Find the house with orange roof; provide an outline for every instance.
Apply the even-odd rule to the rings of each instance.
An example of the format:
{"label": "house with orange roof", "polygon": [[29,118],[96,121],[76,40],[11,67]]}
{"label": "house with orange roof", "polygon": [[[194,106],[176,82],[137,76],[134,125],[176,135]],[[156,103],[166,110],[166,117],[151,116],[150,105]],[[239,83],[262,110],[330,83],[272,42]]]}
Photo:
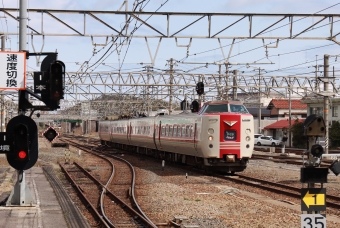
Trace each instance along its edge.
{"label": "house with orange roof", "polygon": [[270,114],[271,118],[276,117],[277,117],[277,120],[285,119],[289,118],[289,108],[291,111],[291,118],[299,119],[308,117],[307,116],[307,104],[301,102],[301,100],[291,100],[290,105],[289,103],[289,99],[272,99],[268,106],[267,107],[268,110],[270,110]]}
{"label": "house with orange roof", "polygon": [[[273,121],[269,124],[265,124],[263,127],[263,134],[269,136],[273,136],[274,138],[281,139],[287,132],[288,139],[286,144],[289,145],[290,140],[289,135],[289,129],[294,123],[296,119],[303,122],[307,116],[307,104],[302,103],[301,100],[291,100],[289,103],[289,99],[272,99],[266,108],[270,111],[270,119],[276,121]],[[291,115],[291,120],[289,124],[289,114]]]}

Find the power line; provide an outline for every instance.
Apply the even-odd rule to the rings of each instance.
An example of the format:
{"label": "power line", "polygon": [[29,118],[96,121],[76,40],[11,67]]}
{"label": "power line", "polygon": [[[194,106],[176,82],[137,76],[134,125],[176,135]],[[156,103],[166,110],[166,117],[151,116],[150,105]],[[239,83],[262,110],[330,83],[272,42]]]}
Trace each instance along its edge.
{"label": "power line", "polygon": [[[296,20],[293,22],[296,22],[304,19],[315,15],[316,14],[331,8],[335,6],[340,4],[340,2],[333,5],[316,12],[308,16],[306,16],[302,18]],[[188,57],[189,56],[193,56],[209,52],[220,49],[220,48],[216,48],[197,53],[190,55],[188,55],[179,61],[182,61]],[[226,47],[230,46],[234,44],[238,44],[248,40],[252,38],[245,38],[235,43],[223,46],[221,47]],[[240,53],[236,55],[230,57],[233,57],[238,56],[238,55],[246,53],[250,51],[257,50],[255,49],[262,48],[263,46],[262,44],[260,47],[251,49],[251,50],[241,53]],[[289,23],[286,24],[281,26],[265,32],[263,34],[274,31],[282,27],[289,25]],[[271,42],[268,44],[272,44],[277,42]],[[226,59],[223,59],[219,61],[223,61]],[[282,39],[280,41],[284,40],[286,39]],[[309,31],[311,31],[310,29]],[[308,32],[307,30],[306,32]]]}

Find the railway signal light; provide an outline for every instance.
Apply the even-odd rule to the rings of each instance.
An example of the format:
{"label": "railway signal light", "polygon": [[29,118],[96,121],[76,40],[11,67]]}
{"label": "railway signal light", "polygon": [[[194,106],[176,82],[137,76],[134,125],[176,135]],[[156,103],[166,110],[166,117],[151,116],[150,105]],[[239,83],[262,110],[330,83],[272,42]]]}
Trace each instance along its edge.
{"label": "railway signal light", "polygon": [[318,116],[313,114],[313,115],[308,116],[304,122],[304,135],[308,137],[313,136],[324,137],[326,128],[324,120],[322,116]]}
{"label": "railway signal light", "polygon": [[191,105],[191,111],[194,112],[198,112],[199,110],[199,104],[197,100],[194,100]]}
{"label": "railway signal light", "polygon": [[49,73],[50,91],[50,99],[55,101],[59,101],[59,100],[64,98],[64,82],[65,66],[63,62],[59,61],[55,61],[51,64]]}
{"label": "railway signal light", "polygon": [[65,69],[65,65],[62,61],[56,60],[50,58],[45,61],[45,58],[43,62],[44,67],[42,67],[42,71],[38,72],[34,72],[34,93],[41,93],[41,99],[51,110],[55,110],[59,108],[60,99],[64,99]]}
{"label": "railway signal light", "polygon": [[198,82],[196,86],[196,91],[198,95],[202,95],[204,92],[204,83],[202,82]]}
{"label": "railway signal light", "polygon": [[38,132],[36,124],[32,119],[24,115],[20,115],[15,117],[10,120],[7,126],[6,131],[6,137],[8,137],[9,147],[9,151],[6,155],[8,163],[14,168],[18,170],[25,170],[31,168],[36,162],[38,158],[38,137],[37,132]]}
{"label": "railway signal light", "polygon": [[13,141],[14,149],[13,153],[15,154],[16,158],[16,160],[21,161],[25,161],[29,160],[29,149],[28,134],[28,130],[26,125],[21,123],[17,125],[16,125],[14,129],[14,136]]}
{"label": "railway signal light", "polygon": [[59,135],[59,133],[52,127],[48,127],[50,128],[46,129],[44,133],[43,134],[43,135],[48,141],[52,143],[54,139],[55,140]]}
{"label": "railway signal light", "polygon": [[316,157],[320,158],[324,152],[324,150],[322,146],[318,144],[316,144],[312,146],[311,150],[311,154],[315,157]]}

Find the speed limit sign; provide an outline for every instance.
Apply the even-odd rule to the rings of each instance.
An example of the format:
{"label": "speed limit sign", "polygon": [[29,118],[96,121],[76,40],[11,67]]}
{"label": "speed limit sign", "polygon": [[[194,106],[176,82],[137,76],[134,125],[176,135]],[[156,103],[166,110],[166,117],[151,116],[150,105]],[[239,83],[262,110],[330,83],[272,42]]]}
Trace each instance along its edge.
{"label": "speed limit sign", "polygon": [[301,214],[301,228],[326,228],[326,217],[325,215],[317,214]]}

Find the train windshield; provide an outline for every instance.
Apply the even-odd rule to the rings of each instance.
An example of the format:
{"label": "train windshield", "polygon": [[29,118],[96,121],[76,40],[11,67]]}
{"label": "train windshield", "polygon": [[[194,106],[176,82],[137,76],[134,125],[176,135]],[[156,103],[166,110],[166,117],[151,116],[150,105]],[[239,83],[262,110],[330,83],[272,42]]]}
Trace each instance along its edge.
{"label": "train windshield", "polygon": [[208,105],[204,107],[204,110],[202,110],[202,113],[209,113],[224,112],[228,112],[229,108],[228,110],[228,104],[220,104],[216,105]]}
{"label": "train windshield", "polygon": [[231,112],[240,113],[249,113],[247,109],[242,105],[230,104],[230,110]]}

